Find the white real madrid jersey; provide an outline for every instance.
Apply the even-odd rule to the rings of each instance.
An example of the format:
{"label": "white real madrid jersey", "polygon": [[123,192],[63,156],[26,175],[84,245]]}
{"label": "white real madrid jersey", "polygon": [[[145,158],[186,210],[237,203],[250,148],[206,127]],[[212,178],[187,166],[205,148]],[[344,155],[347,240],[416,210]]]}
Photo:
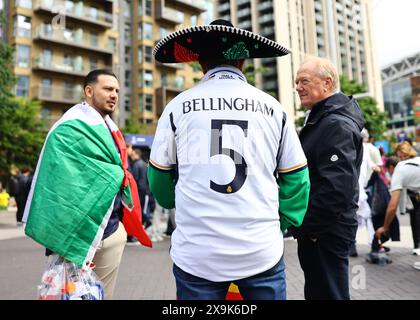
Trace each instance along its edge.
{"label": "white real madrid jersey", "polygon": [[209,71],[198,85],[180,94],[167,105],[159,121],[150,156],[150,164],[160,170],[178,169],[178,179],[175,190],[176,218],[177,227],[172,235],[171,256],[175,264],[186,272],[211,281],[228,281],[248,277],[268,270],[279,261],[283,253],[283,241],[279,223],[277,172],[285,173],[294,171],[306,165],[306,159],[296,133],[283,108],[277,100],[247,83],[244,76],[238,69],[228,66],[222,66]]}

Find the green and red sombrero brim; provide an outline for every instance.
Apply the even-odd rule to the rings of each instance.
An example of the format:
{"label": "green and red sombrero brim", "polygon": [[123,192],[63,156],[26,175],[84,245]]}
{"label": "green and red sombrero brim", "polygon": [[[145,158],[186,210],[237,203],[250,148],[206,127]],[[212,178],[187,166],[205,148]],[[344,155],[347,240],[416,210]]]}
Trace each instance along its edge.
{"label": "green and red sombrero brim", "polygon": [[279,57],[289,54],[290,50],[271,40],[246,30],[241,29],[226,25],[214,24],[203,26],[195,26],[177,31],[168,35],[157,43],[154,49],[153,54],[156,60],[162,63],[178,63],[198,61],[204,59],[213,59],[236,60],[255,58]]}

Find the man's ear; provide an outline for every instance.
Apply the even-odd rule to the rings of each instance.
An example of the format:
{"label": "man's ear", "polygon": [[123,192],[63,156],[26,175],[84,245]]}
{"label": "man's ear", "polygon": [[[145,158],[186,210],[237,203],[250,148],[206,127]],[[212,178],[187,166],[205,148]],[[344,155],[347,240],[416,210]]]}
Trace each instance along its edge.
{"label": "man's ear", "polygon": [[84,90],[85,95],[87,98],[91,98],[93,95],[93,87],[91,85],[87,85]]}
{"label": "man's ear", "polygon": [[331,77],[327,76],[324,81],[325,87],[328,91],[332,91],[333,86],[333,82]]}

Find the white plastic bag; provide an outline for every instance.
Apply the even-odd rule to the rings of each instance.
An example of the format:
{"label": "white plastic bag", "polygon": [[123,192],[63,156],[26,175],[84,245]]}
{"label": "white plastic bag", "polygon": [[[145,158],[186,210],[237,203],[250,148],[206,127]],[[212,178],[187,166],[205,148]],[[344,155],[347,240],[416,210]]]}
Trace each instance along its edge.
{"label": "white plastic bag", "polygon": [[104,300],[104,286],[93,271],[91,266],[85,269],[67,260],[60,256],[54,254],[49,256],[46,267],[41,279],[41,283],[38,287],[38,292],[37,296],[38,300]]}

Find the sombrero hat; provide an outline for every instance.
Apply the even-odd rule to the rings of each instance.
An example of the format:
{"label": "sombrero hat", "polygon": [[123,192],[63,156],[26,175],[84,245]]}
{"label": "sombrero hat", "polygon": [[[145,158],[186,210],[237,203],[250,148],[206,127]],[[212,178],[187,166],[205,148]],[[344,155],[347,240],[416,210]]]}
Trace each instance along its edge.
{"label": "sombrero hat", "polygon": [[205,26],[195,26],[180,30],[170,34],[158,42],[155,47],[153,53],[156,60],[163,63],[178,63],[198,61],[202,59],[213,59],[236,60],[252,58],[256,58],[279,57],[291,53],[288,49],[277,43],[269,39],[246,30],[234,27],[230,22],[222,19],[218,19]]}

